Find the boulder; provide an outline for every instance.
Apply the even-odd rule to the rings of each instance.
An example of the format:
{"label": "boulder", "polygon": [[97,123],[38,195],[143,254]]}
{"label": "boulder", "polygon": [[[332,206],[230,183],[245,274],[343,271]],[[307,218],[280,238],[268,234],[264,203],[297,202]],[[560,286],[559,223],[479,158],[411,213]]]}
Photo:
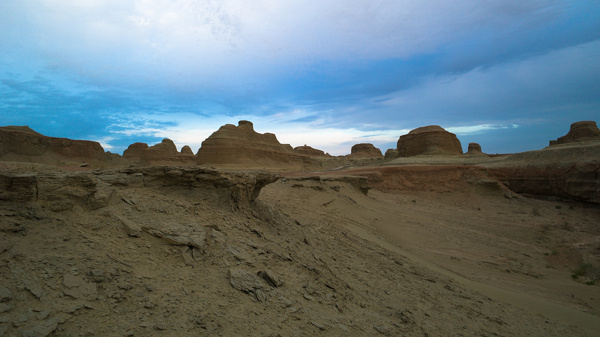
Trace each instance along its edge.
{"label": "boulder", "polygon": [[196,159],[190,147],[188,146],[184,146],[181,153],[179,153],[173,141],[169,139],[163,139],[161,143],[156,144],[150,147],[145,143],[141,143],[139,142],[132,144],[124,151],[123,156],[133,162],[145,165],[161,163],[171,163],[194,165],[196,161]]}
{"label": "boulder", "polygon": [[354,157],[375,158],[383,158],[383,154],[381,152],[378,148],[374,147],[374,145],[369,143],[359,143],[361,144],[356,144],[352,146],[350,156]]}
{"label": "boulder", "polygon": [[400,137],[397,143],[398,157],[408,157],[418,155],[459,155],[463,154],[461,144],[456,135],[447,131],[441,127],[436,125],[417,128],[411,131],[407,134]]}
{"label": "boulder", "polygon": [[549,145],[551,146],[556,145],[568,143],[579,142],[587,141],[600,140],[600,130],[597,126],[595,121],[580,121],[575,123],[571,124],[570,130],[565,136],[561,137],[556,140],[551,140]]}
{"label": "boulder", "polygon": [[299,146],[294,148],[294,152],[301,155],[314,156],[328,156],[325,152],[311,147],[306,145],[302,146]]}
{"label": "boulder", "polygon": [[268,133],[261,134],[254,131],[252,122],[247,121],[240,121],[237,126],[230,124],[225,125],[221,127],[204,141],[197,153],[197,164],[243,164],[274,165],[299,164],[308,163],[310,159],[305,156],[297,154],[289,144],[281,144],[273,133]]}
{"label": "boulder", "polygon": [[470,155],[479,155],[483,154],[482,149],[481,151],[481,146],[477,143],[471,142],[473,143],[469,143],[468,148],[468,152],[465,154]]}

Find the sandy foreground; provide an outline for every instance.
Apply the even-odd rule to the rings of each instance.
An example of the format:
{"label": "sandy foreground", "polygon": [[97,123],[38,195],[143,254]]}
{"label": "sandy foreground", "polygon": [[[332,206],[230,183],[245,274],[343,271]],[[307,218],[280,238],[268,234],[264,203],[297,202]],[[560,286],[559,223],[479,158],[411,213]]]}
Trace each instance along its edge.
{"label": "sandy foreground", "polygon": [[[359,185],[381,168],[364,168],[307,174],[282,173],[279,179],[268,178],[272,173],[250,171],[167,167],[61,172],[43,165],[4,164],[0,210],[0,336],[341,336],[596,336],[600,330],[600,285],[593,283],[592,271],[573,279],[573,271],[582,265],[600,266],[600,206],[557,199],[543,200],[514,194],[500,187],[477,183],[477,170],[463,169],[460,178],[413,182],[413,189],[397,189],[394,182],[382,181],[364,194]],[[26,175],[33,181],[21,183],[24,191],[35,185],[35,196],[19,201],[15,177]]]}

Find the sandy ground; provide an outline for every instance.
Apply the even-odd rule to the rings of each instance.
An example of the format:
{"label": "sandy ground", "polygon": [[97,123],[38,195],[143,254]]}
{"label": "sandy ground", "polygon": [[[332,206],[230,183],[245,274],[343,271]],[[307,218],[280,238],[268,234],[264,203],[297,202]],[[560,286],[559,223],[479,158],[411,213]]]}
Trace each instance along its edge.
{"label": "sandy ground", "polygon": [[[81,189],[67,186],[56,198],[70,198],[72,208],[52,210],[53,200],[28,203],[0,202],[0,336],[315,336],[595,336],[600,329],[600,286],[584,284],[592,281],[591,272],[574,280],[571,274],[583,263],[600,266],[600,207],[596,205],[521,197],[482,180],[475,169],[465,169],[474,179],[454,180],[450,169],[439,181],[415,181],[411,190],[395,189],[393,182],[380,182],[381,189],[371,189],[366,195],[343,179],[320,173],[323,178],[287,173],[278,181],[263,188],[257,200],[240,204],[221,182],[234,179],[234,186],[247,186],[248,181],[225,174],[218,182],[194,185],[172,180],[157,181],[153,175],[135,171],[92,171],[95,179],[111,187],[107,204],[91,209],[84,204]],[[57,172],[47,166],[4,164],[1,174],[29,173],[37,175],[91,174],[87,172]],[[186,176],[185,168],[163,168],[166,177]],[[122,219],[140,228],[139,236],[129,236]],[[366,175],[373,174],[345,169],[335,175]],[[274,283],[261,276],[267,271],[276,277]]]}

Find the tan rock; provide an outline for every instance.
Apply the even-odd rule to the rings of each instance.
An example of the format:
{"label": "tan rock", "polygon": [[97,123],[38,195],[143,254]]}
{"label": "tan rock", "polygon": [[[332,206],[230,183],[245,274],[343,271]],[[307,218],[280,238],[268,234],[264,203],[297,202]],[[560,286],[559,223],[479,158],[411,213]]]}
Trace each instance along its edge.
{"label": "tan rock", "polygon": [[182,153],[179,153],[173,141],[169,139],[163,139],[162,142],[149,147],[146,143],[136,143],[132,144],[124,151],[123,156],[132,161],[144,165],[157,164],[162,163],[167,164],[175,164],[173,163],[190,165],[195,164],[196,160],[189,146],[184,146],[182,149]]}
{"label": "tan rock", "polygon": [[237,126],[229,124],[223,126],[204,141],[197,154],[197,164],[255,164],[268,165],[272,164],[277,165],[295,164],[307,162],[309,159],[294,152],[293,148],[288,144],[281,144],[273,133],[268,133],[261,134],[254,131],[252,122],[247,121],[240,121]]}
{"label": "tan rock", "polygon": [[482,149],[481,151],[481,146],[477,143],[471,142],[473,143],[469,143],[468,148],[468,152],[464,154],[471,155],[476,155],[483,154]]}
{"label": "tan rock", "polygon": [[306,145],[302,146],[299,146],[295,148],[294,147],[294,152],[298,154],[310,156],[328,156],[325,152],[311,147]]}
{"label": "tan rock", "polygon": [[418,155],[456,155],[463,154],[461,144],[455,134],[449,132],[437,125],[432,125],[418,128],[411,131],[407,134],[400,137],[397,144],[398,157],[408,157]]}
{"label": "tan rock", "polygon": [[383,156],[380,149],[376,148],[373,144],[367,143],[359,143],[361,144],[356,144],[352,146],[350,156],[354,157],[375,158],[383,158]]}
{"label": "tan rock", "polygon": [[600,140],[600,130],[597,126],[595,121],[582,121],[571,124],[570,130],[565,136],[561,137],[556,140],[550,141],[550,146],[568,143],[587,141],[596,140]]}

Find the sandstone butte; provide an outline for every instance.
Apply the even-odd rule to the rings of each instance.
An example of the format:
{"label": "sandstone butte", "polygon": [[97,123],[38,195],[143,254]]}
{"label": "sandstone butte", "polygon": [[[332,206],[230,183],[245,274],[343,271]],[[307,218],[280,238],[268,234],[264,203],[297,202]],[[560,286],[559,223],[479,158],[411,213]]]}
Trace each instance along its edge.
{"label": "sandstone butte", "polygon": [[223,126],[202,142],[201,146],[196,155],[198,164],[246,164],[271,165],[301,163],[306,161],[308,157],[296,154],[290,144],[280,144],[275,135],[271,133],[258,133],[254,130],[252,122],[243,120],[238,122],[238,126],[227,124]]}
{"label": "sandstone butte", "polygon": [[480,144],[472,142],[473,143],[469,143],[467,153],[464,154],[468,155],[479,155],[484,154],[481,149],[481,148]]}
{"label": "sandstone butte", "polygon": [[63,138],[48,137],[36,132],[27,126],[6,126],[0,128],[0,157],[5,157],[4,160],[8,160],[38,162],[53,162],[65,160],[105,162],[120,156],[106,153],[103,148],[98,142],[82,140],[74,140]]}
{"label": "sandstone butte", "polygon": [[378,158],[383,158],[383,156],[380,149],[376,148],[373,144],[369,143],[362,143],[358,144],[352,145],[350,157],[355,157]]}
{"label": "sandstone butte", "polygon": [[138,142],[130,145],[123,153],[123,157],[135,163],[143,164],[158,163],[166,163],[171,162],[179,164],[184,164],[193,165],[197,161],[190,147],[185,145],[181,153],[177,151],[177,149],[173,141],[169,139],[163,139],[161,143],[156,144],[150,147],[145,143]]}
{"label": "sandstone butte", "polygon": [[565,136],[561,137],[556,140],[551,140],[549,144],[550,146],[568,143],[597,140],[600,140],[600,130],[597,126],[595,121],[579,121],[571,124],[570,130]]}
{"label": "sandstone butte", "polygon": [[437,125],[420,127],[411,131],[407,134],[400,137],[397,143],[398,157],[407,157],[419,155],[459,155],[463,154],[461,144],[455,134],[449,132]]}
{"label": "sandstone butte", "polygon": [[305,145],[303,146],[299,146],[294,148],[294,152],[298,154],[310,156],[320,157],[321,156],[330,156],[321,150],[315,149],[310,146]]}

